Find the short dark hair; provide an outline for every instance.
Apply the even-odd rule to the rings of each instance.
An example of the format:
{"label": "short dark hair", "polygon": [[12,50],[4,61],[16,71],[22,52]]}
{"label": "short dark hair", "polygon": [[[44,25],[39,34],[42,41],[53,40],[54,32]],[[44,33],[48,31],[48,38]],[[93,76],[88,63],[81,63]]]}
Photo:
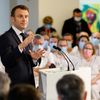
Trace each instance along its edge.
{"label": "short dark hair", "polygon": [[84,83],[82,79],[78,76],[74,74],[69,74],[64,76],[57,82],[56,87],[58,94],[61,99],[62,100],[82,100],[83,95],[84,91]]}
{"label": "short dark hair", "polygon": [[80,40],[80,39],[84,37],[85,39],[86,37],[89,42],[89,37],[85,35],[81,35],[78,39],[79,42]]}
{"label": "short dark hair", "polygon": [[73,11],[73,13],[81,13],[81,10],[79,8],[75,8]]}
{"label": "short dark hair", "polygon": [[70,33],[66,33],[62,36],[64,37],[65,36],[71,36],[73,39],[73,35]]}
{"label": "short dark hair", "polygon": [[19,85],[14,85],[16,86],[12,87],[8,95],[8,99],[6,100],[40,100],[40,95],[34,86],[26,84],[17,84]]}
{"label": "short dark hair", "polygon": [[29,8],[24,5],[18,5],[14,7],[11,12],[11,16],[14,17],[15,15],[15,11],[18,9],[27,10],[29,13]]}

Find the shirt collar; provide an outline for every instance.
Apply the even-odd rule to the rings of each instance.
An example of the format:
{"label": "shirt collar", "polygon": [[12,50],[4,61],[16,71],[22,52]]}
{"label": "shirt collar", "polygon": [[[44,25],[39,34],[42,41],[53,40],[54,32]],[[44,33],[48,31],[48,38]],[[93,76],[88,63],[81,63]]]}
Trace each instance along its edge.
{"label": "shirt collar", "polygon": [[23,31],[21,31],[18,29],[13,25],[12,27],[18,36],[21,34],[19,33],[24,33],[24,29]]}
{"label": "shirt collar", "polygon": [[13,25],[12,27],[16,34],[22,43],[22,35],[21,37],[20,33],[24,33],[24,29],[23,31],[21,31],[18,29]]}

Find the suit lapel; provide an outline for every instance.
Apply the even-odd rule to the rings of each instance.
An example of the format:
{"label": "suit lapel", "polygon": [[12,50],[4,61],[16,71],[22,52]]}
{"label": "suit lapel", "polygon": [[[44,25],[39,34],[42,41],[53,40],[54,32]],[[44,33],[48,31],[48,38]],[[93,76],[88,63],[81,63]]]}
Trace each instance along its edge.
{"label": "suit lapel", "polygon": [[21,42],[14,30],[12,28],[10,29],[12,36],[19,45]]}

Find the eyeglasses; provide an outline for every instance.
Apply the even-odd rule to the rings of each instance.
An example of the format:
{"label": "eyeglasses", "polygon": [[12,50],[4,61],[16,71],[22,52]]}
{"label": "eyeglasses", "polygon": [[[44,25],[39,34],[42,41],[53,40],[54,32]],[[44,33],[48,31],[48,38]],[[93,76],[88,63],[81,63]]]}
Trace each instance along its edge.
{"label": "eyeglasses", "polygon": [[93,50],[93,48],[89,48],[85,47],[84,49],[89,50]]}
{"label": "eyeglasses", "polygon": [[94,37],[92,38],[99,39],[100,41],[100,37]]}
{"label": "eyeglasses", "polygon": [[85,40],[80,40],[81,42],[85,42],[85,44],[88,40],[87,41]]}

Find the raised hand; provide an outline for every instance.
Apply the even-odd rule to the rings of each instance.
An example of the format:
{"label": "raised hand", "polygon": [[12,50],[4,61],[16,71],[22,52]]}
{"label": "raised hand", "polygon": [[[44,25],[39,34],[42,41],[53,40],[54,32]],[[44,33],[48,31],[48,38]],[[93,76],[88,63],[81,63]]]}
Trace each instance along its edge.
{"label": "raised hand", "polygon": [[23,49],[29,45],[31,42],[32,44],[32,42],[34,38],[34,34],[31,30],[30,32],[29,30],[28,35],[24,40],[23,42],[19,44],[19,48],[22,49]]}
{"label": "raised hand", "polygon": [[42,57],[44,56],[42,55],[46,52],[43,50],[39,50],[41,49],[38,50],[34,52],[30,50],[29,49],[30,56],[31,56],[33,60],[37,60]]}

